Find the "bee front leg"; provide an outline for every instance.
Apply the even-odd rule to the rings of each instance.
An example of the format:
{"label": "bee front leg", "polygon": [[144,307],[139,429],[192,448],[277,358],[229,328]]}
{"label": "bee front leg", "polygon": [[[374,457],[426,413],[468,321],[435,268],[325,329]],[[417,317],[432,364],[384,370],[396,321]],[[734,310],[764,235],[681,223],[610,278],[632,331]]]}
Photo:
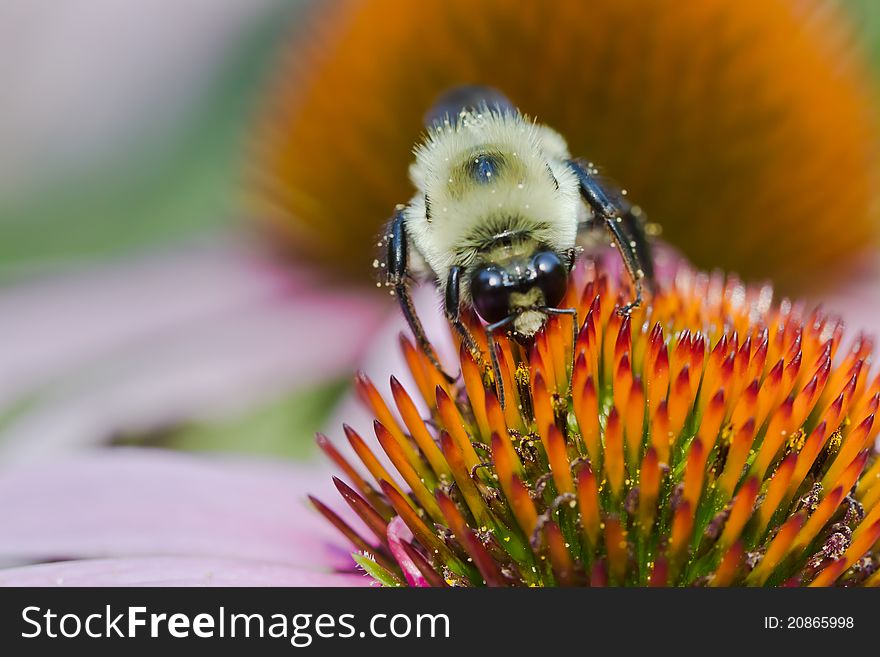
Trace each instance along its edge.
{"label": "bee front leg", "polygon": [[571,160],[566,162],[578,178],[581,195],[597,219],[601,221],[610,233],[620,253],[629,276],[635,289],[635,299],[619,310],[620,314],[628,314],[642,303],[643,281],[647,280],[649,285],[653,285],[654,273],[650,250],[640,210],[620,200],[613,200],[612,194],[594,173],[589,165],[577,160]]}
{"label": "bee front leg", "polygon": [[395,213],[390,223],[387,236],[388,244],[387,267],[388,265],[387,283],[392,286],[399,301],[402,312],[420,348],[431,363],[450,383],[455,381],[456,377],[447,373],[442,366],[432,345],[426,335],[411,298],[408,286],[409,275],[408,266],[408,251],[409,245],[406,229],[404,208],[400,207]]}
{"label": "bee front leg", "polygon": [[[461,266],[455,265],[450,268],[445,289],[445,313],[448,320],[459,334],[465,346],[479,367],[483,369],[484,374],[491,370],[495,379],[495,368],[491,369],[486,364],[481,350],[471,332],[461,319],[460,282],[463,271]],[[492,382],[484,375],[484,385],[491,388]],[[498,357],[493,353],[489,353],[493,361]]]}

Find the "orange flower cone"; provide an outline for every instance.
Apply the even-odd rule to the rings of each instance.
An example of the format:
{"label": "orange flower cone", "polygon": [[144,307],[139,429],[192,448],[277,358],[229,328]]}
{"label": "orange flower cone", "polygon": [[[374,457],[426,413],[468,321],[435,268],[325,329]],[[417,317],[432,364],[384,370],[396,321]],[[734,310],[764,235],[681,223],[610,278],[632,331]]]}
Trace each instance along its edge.
{"label": "orange flower cone", "polygon": [[369,282],[374,238],[396,203],[406,202],[412,193],[406,170],[428,106],[447,87],[464,83],[489,84],[502,90],[526,113],[562,132],[574,153],[591,159],[662,227],[665,240],[682,250],[697,266],[737,271],[748,280],[771,278],[783,291],[812,291],[846,273],[852,260],[875,243],[876,135],[867,74],[842,16],[825,2],[784,0],[669,2],[662,0],[559,0],[551,3],[510,0],[356,0],[317,4],[278,68],[256,131],[251,188],[254,213],[285,248],[328,264],[334,270]]}

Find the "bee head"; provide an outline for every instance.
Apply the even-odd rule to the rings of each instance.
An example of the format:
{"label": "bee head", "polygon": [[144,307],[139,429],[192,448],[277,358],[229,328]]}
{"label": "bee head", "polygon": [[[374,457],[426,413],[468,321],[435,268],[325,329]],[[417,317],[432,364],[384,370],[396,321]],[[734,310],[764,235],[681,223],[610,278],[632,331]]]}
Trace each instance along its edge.
{"label": "bee head", "polygon": [[[563,298],[567,288],[568,268],[556,252],[545,247],[539,247],[529,255],[512,257],[501,261],[487,262],[473,270],[470,277],[470,294],[474,307],[482,319],[491,324],[516,316],[513,322],[515,333],[530,337],[543,323],[542,308],[556,308]],[[536,326],[536,318],[540,318]]]}

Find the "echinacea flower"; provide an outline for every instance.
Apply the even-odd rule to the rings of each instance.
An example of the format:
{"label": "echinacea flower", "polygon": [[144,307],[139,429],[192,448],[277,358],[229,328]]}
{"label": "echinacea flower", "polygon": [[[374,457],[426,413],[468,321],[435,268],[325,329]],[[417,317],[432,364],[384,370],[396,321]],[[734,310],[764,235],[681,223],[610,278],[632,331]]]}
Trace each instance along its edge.
{"label": "echinacea flower", "polygon": [[[366,375],[359,376],[358,390],[373,414],[378,449],[349,426],[344,432],[366,475],[321,435],[318,442],[348,480],[334,479],[340,494],[371,532],[358,534],[320,500],[313,503],[359,550],[358,562],[383,583],[438,586],[521,585],[880,585],[880,461],[873,447],[880,425],[874,420],[880,401],[880,378],[868,375],[873,344],[864,334],[846,341],[840,319],[786,300],[774,304],[770,287],[748,288],[734,277],[696,272],[682,263],[645,306],[624,317],[616,312],[628,293],[619,269],[598,265],[576,267],[564,305],[579,310],[576,342],[569,319],[551,318],[528,348],[499,337],[497,350],[506,405],[467,350],[461,349],[461,382],[449,384],[406,337],[400,343],[416,387],[409,392],[392,377],[392,399],[383,399]],[[478,319],[470,317],[474,332],[480,336]],[[418,411],[423,402],[431,416]]]}
{"label": "echinacea flower", "polygon": [[872,103],[871,76],[840,8],[821,0],[703,0],[694,3],[657,0],[559,0],[551,2],[508,0],[350,0],[315,3],[312,19],[296,26],[295,37],[268,85],[266,107],[254,132],[253,213],[296,257],[317,260],[335,274],[354,274],[362,282],[371,281],[369,246],[396,204],[408,201],[412,192],[406,175],[413,145],[423,131],[423,115],[442,92],[461,84],[484,84],[498,88],[524,112],[561,132],[575,155],[587,157],[623,188],[663,230],[664,238],[701,267],[737,271],[749,281],[770,279],[786,293],[825,289],[877,243],[876,111]]}

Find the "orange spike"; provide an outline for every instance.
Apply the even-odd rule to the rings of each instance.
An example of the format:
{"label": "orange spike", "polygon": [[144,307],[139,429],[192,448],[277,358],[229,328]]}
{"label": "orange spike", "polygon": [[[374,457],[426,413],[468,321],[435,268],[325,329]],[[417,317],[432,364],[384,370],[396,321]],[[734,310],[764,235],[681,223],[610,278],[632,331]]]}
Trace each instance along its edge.
{"label": "orange spike", "polygon": [[718,543],[722,549],[726,549],[738,539],[743,528],[753,513],[754,504],[760,487],[760,482],[757,478],[753,477],[746,481],[735,497],[728,517]]}
{"label": "orange spike", "polygon": [[510,485],[511,478],[522,471],[521,465],[509,439],[501,438],[497,433],[493,433],[491,437],[492,459],[498,481],[507,499],[511,498]]}
{"label": "orange spike", "polygon": [[873,510],[880,509],[880,490],[880,486],[876,482],[876,476],[873,484],[868,486],[860,500],[866,510]]}
{"label": "orange spike", "polygon": [[532,389],[533,406],[536,425],[543,444],[545,451],[549,451],[547,440],[547,427],[555,423],[555,415],[553,409],[553,402],[545,382],[544,376],[540,372],[534,375]]}
{"label": "orange spike", "polygon": [[459,543],[470,556],[483,578],[486,584],[490,586],[506,586],[506,582],[495,561],[483,546],[459,511],[454,502],[442,491],[438,490],[436,496],[438,507],[442,510],[442,514]]}
{"label": "orange spike", "polygon": [[466,467],[469,471],[479,464],[480,460],[471,444],[471,440],[464,426],[463,420],[456,405],[444,390],[438,386],[435,391],[437,407],[444,428],[455,442],[462,455]]}
{"label": "orange spike", "polygon": [[449,475],[449,469],[442,454],[433,439],[412,400],[404,388],[396,378],[392,376],[391,381],[392,393],[401,416],[412,437],[438,477]]}
{"label": "orange spike", "polygon": [[734,427],[739,427],[752,418],[756,418],[757,405],[759,390],[760,389],[758,379],[754,379],[744,390],[740,396],[732,413],[731,422]]}
{"label": "orange spike", "polygon": [[764,556],[756,567],[746,578],[747,584],[760,586],[764,583],[788,551],[797,534],[804,523],[804,518],[802,513],[789,518],[782,526],[770,543]]}
{"label": "orange spike", "polygon": [[627,402],[625,417],[625,440],[628,462],[634,467],[638,463],[642,446],[643,436],[643,428],[645,413],[645,395],[640,379],[636,376],[632,383]]}
{"label": "orange spike", "polygon": [[652,417],[661,403],[666,401],[669,388],[669,364],[666,345],[660,344],[657,357],[654,362],[652,369],[648,371],[646,377],[649,412]]}
{"label": "orange spike", "polygon": [[694,518],[694,510],[689,501],[685,500],[674,510],[668,553],[670,566],[670,582],[676,582],[681,564],[687,555],[692,533]]}
{"label": "orange spike", "polygon": [[360,371],[356,379],[356,387],[359,395],[372,410],[376,419],[384,425],[389,432],[407,453],[407,457],[411,460],[415,458],[415,453],[384,400],[369,378]]}
{"label": "orange spike", "polygon": [[573,400],[577,400],[582,393],[585,385],[590,373],[586,357],[583,353],[577,355],[572,376],[571,388]]}
{"label": "orange spike", "polygon": [[690,508],[695,512],[698,506],[703,484],[705,473],[705,460],[708,455],[706,450],[699,436],[693,439],[688,451],[687,460],[684,475],[684,486],[683,499],[690,502]]}
{"label": "orange spike", "polygon": [[477,522],[483,525],[489,525],[489,514],[484,502],[471,477],[472,468],[467,467],[460,448],[456,442],[446,431],[440,433],[440,441],[442,450],[450,467],[454,479],[467,505]]}
{"label": "orange spike", "polygon": [[789,396],[794,391],[796,382],[800,374],[803,355],[802,351],[798,350],[792,358],[786,364],[783,371],[781,396],[783,399]]}
{"label": "orange spike", "polygon": [[859,525],[853,532],[853,538],[865,530],[865,528],[880,520],[880,504],[875,504],[870,510]]}
{"label": "orange spike", "polygon": [[744,554],[744,549],[742,541],[736,541],[727,551],[722,558],[720,563],[709,583],[710,587],[726,587],[731,585],[735,578]]}
{"label": "orange spike", "polygon": [[554,392],[559,392],[563,383],[567,382],[566,373],[565,352],[563,340],[559,330],[561,325],[558,317],[550,317],[545,323],[543,330],[547,352],[547,357],[552,363],[553,378],[548,381]]}
{"label": "orange spike", "polygon": [[558,585],[565,586],[573,586],[576,582],[574,574],[574,564],[560,529],[556,522],[548,521],[542,527],[547,544],[552,570]]}
{"label": "orange spike", "polygon": [[818,398],[818,376],[814,375],[806,385],[799,391],[794,400],[792,414],[792,422],[793,426],[802,426],[806,420],[814,405]]}
{"label": "orange spike", "polygon": [[486,391],[485,398],[485,407],[486,419],[491,433],[495,433],[509,441],[509,432],[506,424],[504,412],[500,405],[500,403],[494,392],[490,391]]}
{"label": "orange spike", "polygon": [[866,444],[868,436],[874,422],[874,416],[870,415],[866,418],[846,435],[834,460],[822,480],[822,484],[825,488],[838,481],[846,467],[850,465],[864,448],[870,448],[871,445]]}
{"label": "orange spike", "polygon": [[822,416],[822,422],[825,422],[830,428],[838,428],[845,408],[845,393],[841,392],[829,405]]}
{"label": "orange spike", "polygon": [[316,442],[321,450],[344,472],[350,483],[363,493],[369,496],[370,487],[364,479],[333,445],[329,439],[320,432],[316,434]]}
{"label": "orange spike", "polygon": [[681,334],[670,356],[670,370],[675,378],[689,361],[689,353],[691,349],[691,334],[689,329],[685,329]]}
{"label": "orange spike", "polygon": [[480,368],[474,360],[469,350],[462,344],[460,351],[460,360],[462,377],[473,414],[476,421],[478,430],[484,441],[488,441],[490,430],[486,412],[486,392],[483,381],[483,374]]}
{"label": "orange spike", "polygon": [[534,341],[534,346],[539,356],[540,367],[536,368],[533,373],[535,377],[539,371],[543,373],[548,392],[553,391],[555,382],[557,379],[553,355],[550,346],[547,333],[543,331],[536,334]]}
{"label": "orange spike", "polygon": [[537,523],[537,513],[533,503],[529,495],[529,491],[519,478],[514,475],[511,480],[510,487],[510,496],[509,501],[514,515],[519,525],[526,537],[531,537],[534,533]]}
{"label": "orange spike", "polygon": [[547,439],[546,443],[548,460],[555,485],[559,494],[574,493],[574,486],[571,475],[571,466],[566,451],[566,446],[564,438],[558,427],[554,424],[549,424],[547,430]]}
{"label": "orange spike", "polygon": [[628,544],[625,531],[620,521],[617,517],[612,516],[607,519],[605,525],[605,541],[609,564],[609,572],[612,583],[622,584],[626,575],[628,556]]}
{"label": "orange spike", "polygon": [[438,555],[444,561],[451,561],[456,559],[443,542],[429,529],[418,515],[415,509],[410,505],[409,498],[400,492],[397,487],[382,479],[379,483],[382,490],[397,513],[412,532],[415,537],[430,553]]}
{"label": "orange spike", "polygon": [[669,415],[671,431],[677,436],[684,427],[684,423],[691,408],[693,402],[693,398],[691,390],[689,366],[685,364],[672,384],[669,397],[668,411]]}
{"label": "orange spike", "polygon": [[656,449],[659,462],[669,464],[670,447],[676,437],[672,432],[668,415],[667,406],[664,400],[658,407],[656,412],[652,418],[650,434],[651,445]]}
{"label": "orange spike", "polygon": [[725,398],[723,390],[719,389],[712,397],[707,405],[700,423],[700,434],[705,439],[706,447],[708,451],[712,450],[719,434],[724,417],[725,411]]}
{"label": "orange spike", "polygon": [[616,407],[612,406],[606,421],[605,436],[605,466],[606,476],[611,490],[614,496],[619,498],[622,492],[625,472],[623,433],[621,421]]}
{"label": "orange spike", "polygon": [[789,398],[772,417],[750,472],[763,480],[766,471],[774,461],[781,447],[791,430],[791,418],[793,407],[793,401]]}
{"label": "orange spike", "polygon": [[588,376],[580,395],[575,397],[574,410],[578,425],[584,445],[590,458],[593,463],[599,463],[600,453],[600,433],[599,420],[598,397],[592,376]]}
{"label": "orange spike", "polygon": [[703,376],[702,389],[708,391],[714,391],[718,390],[718,383],[720,379],[722,362],[726,359],[727,355],[728,338],[726,333],[724,333],[711,351],[707,360]]}
{"label": "orange spike", "polygon": [[747,370],[743,374],[747,380],[753,380],[760,379],[763,373],[767,358],[769,347],[769,343],[767,334],[765,329],[763,338],[759,343],[754,353],[749,360]]}
{"label": "orange spike", "polygon": [[770,413],[775,409],[783,394],[782,387],[782,380],[784,369],[784,361],[780,359],[767,375],[762,384],[758,394],[756,419],[758,426],[761,426]]}
{"label": "orange spike", "polygon": [[787,498],[791,498],[803,482],[813,465],[815,460],[825,444],[826,438],[827,426],[825,422],[821,422],[813,431],[799,452],[795,468],[786,496]]}
{"label": "orange spike", "polygon": [[856,492],[856,498],[862,500],[874,489],[880,490],[880,458],[876,458],[871,466],[865,474],[860,479]]}
{"label": "orange spike", "polygon": [[428,489],[422,477],[409,462],[397,442],[388,430],[380,422],[374,421],[374,429],[379,443],[397,470],[403,478],[420,504],[427,512],[435,522],[442,522],[443,518],[432,494]]}
{"label": "orange spike", "polygon": [[592,310],[588,314],[584,324],[579,334],[576,353],[584,355],[588,368],[588,372],[598,378],[599,349],[594,320],[594,314]]}
{"label": "orange spike", "polygon": [[[343,425],[344,432],[351,446],[364,465],[373,477],[379,483],[385,481],[396,488],[402,494],[403,494],[401,489],[391,476],[380,463],[372,452],[357,432],[347,425]],[[405,499],[410,500],[406,496]]]}
{"label": "orange spike", "polygon": [[600,528],[599,501],[597,484],[594,474],[589,466],[583,466],[578,473],[578,503],[581,515],[581,522],[585,535],[590,546],[595,549],[598,544]]}
{"label": "orange spike", "polygon": [[718,480],[718,488],[724,492],[726,498],[732,496],[737,484],[740,480],[753,443],[755,432],[755,420],[751,418],[733,433],[727,457],[723,471]]}
{"label": "orange spike", "polygon": [[421,350],[417,348],[416,355],[420,362],[424,376],[430,389],[429,396],[425,399],[429,407],[433,407],[435,403],[435,396],[434,392],[438,386],[444,390],[449,395],[453,395],[454,393],[451,385],[444,375],[438,371]]}
{"label": "orange spike", "polygon": [[[762,533],[779,506],[786,492],[792,476],[797,458],[797,454],[791,452],[781,463],[770,480],[762,503],[758,511],[758,519],[757,532]],[[762,477],[763,474],[755,476]]]}
{"label": "orange spike", "polygon": [[[515,383],[514,378],[520,375],[514,368],[512,355],[499,343],[496,351],[503,384],[508,400],[503,410],[508,428],[522,431],[526,429],[520,409],[522,401],[519,397],[519,390]],[[528,382],[528,368],[523,365],[522,374]],[[525,420],[530,421],[531,417]]]}
{"label": "orange spike", "polygon": [[828,479],[828,486],[824,486],[826,491],[837,486],[842,486],[847,492],[853,487],[865,465],[869,456],[869,450],[864,450],[847,466],[837,479]]}
{"label": "orange spike", "polygon": [[434,403],[434,386],[425,373],[419,354],[416,349],[406,336],[401,333],[399,337],[399,344],[408,368],[424,400],[429,407],[433,407]]}
{"label": "orange spike", "polygon": [[732,400],[738,399],[742,391],[746,387],[746,383],[745,379],[736,379],[734,376],[735,358],[733,353],[730,353],[722,363],[717,384],[715,389],[721,389],[729,391],[726,411],[731,412]]}
{"label": "orange spike", "polygon": [[657,498],[659,493],[661,476],[657,452],[651,445],[646,451],[640,470],[638,518],[639,525],[643,535],[648,535],[652,528],[656,511]]}
{"label": "orange spike", "polygon": [[690,367],[691,371],[695,373],[703,371],[706,355],[706,340],[702,333],[698,332],[694,336],[691,345],[690,353],[688,354]]}
{"label": "orange spike", "polygon": [[659,354],[660,349],[664,342],[662,326],[659,321],[654,323],[648,337],[648,347],[645,360],[645,372],[652,372]]}
{"label": "orange spike", "polygon": [[792,550],[796,551],[805,549],[812,541],[823,527],[824,527],[843,499],[845,491],[842,487],[837,487],[826,496],[820,502],[798,534],[792,546]]}
{"label": "orange spike", "polygon": [[628,352],[622,355],[621,359],[617,362],[612,383],[613,402],[616,407],[622,410],[626,410],[629,395],[632,387],[633,379],[633,375]]}
{"label": "orange spike", "polygon": [[663,587],[667,586],[668,580],[668,564],[665,558],[660,554],[656,559],[651,573],[648,585],[650,587]]}

